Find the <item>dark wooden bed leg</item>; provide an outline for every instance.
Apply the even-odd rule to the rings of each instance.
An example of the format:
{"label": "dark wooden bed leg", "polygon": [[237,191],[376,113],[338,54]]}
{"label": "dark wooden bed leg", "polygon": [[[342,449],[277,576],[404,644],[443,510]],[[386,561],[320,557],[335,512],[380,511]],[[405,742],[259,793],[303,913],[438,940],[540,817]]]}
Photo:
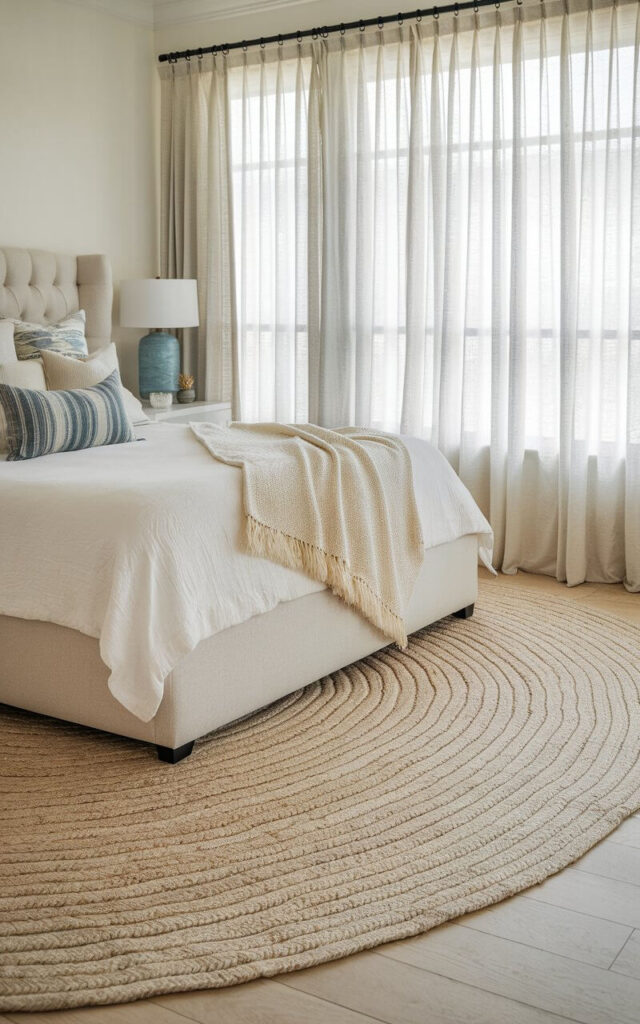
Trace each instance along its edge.
{"label": "dark wooden bed leg", "polygon": [[468,619],[472,617],[474,610],[474,604],[471,604],[453,613],[455,617],[464,619]]}
{"label": "dark wooden bed leg", "polygon": [[159,760],[172,764],[176,764],[190,755],[193,749],[195,740],[175,748],[158,745],[156,745],[157,752]]}

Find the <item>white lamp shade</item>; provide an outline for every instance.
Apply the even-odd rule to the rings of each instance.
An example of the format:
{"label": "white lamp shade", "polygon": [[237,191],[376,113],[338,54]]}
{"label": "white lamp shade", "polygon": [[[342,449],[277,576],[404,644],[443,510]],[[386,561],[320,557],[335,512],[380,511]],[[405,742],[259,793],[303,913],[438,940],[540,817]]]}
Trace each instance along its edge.
{"label": "white lamp shade", "polygon": [[173,328],[195,326],[199,324],[197,288],[197,280],[185,279],[141,279],[122,281],[120,287],[120,322],[122,326],[148,328]]}

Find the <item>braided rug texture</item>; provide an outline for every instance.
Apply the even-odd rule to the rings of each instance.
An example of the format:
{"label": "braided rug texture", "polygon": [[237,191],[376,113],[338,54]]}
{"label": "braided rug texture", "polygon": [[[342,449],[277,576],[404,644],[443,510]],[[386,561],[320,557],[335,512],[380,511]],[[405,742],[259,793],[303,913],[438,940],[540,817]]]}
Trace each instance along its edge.
{"label": "braided rug texture", "polygon": [[519,593],[516,597],[486,583],[473,620],[447,619],[414,635],[406,652],[390,647],[197,744],[194,754],[176,767],[159,763],[148,746],[8,709],[0,715],[0,1011],[41,1010],[123,1001],[183,990],[228,985],[309,966],[417,933],[536,884],[579,857],[640,806],[640,629],[565,599]]}

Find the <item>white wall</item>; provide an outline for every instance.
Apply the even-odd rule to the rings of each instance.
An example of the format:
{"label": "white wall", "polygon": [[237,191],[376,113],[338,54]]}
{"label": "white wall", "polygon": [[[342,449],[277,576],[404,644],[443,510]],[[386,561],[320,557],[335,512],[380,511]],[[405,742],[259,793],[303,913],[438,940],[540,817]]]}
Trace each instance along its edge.
{"label": "white wall", "polygon": [[[93,8],[59,0],[0,0],[0,245],[14,245],[72,253],[101,252],[111,256],[115,283],[126,277],[154,276],[157,272],[154,91],[156,84],[153,30]],[[139,332],[114,328],[125,382],[135,389],[137,382],[136,348]]]}

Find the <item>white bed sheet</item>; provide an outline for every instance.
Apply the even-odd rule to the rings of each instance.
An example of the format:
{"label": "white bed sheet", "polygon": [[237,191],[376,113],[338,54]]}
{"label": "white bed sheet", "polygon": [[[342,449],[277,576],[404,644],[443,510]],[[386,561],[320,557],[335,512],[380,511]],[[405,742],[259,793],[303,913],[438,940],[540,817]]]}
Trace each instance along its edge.
{"label": "white bed sheet", "polygon": [[[185,425],[156,423],[141,428],[145,441],[53,455],[25,462],[0,462],[0,614],[54,622],[99,639],[101,657],[111,672],[109,686],[113,696],[142,721],[150,721],[161,702],[165,677],[201,640],[285,602],[324,588],[300,573],[242,552],[241,470],[215,461]],[[489,525],[443,456],[426,442],[404,438],[412,458],[417,500],[426,548],[472,533],[480,535],[480,556],[490,566],[492,537]]]}

